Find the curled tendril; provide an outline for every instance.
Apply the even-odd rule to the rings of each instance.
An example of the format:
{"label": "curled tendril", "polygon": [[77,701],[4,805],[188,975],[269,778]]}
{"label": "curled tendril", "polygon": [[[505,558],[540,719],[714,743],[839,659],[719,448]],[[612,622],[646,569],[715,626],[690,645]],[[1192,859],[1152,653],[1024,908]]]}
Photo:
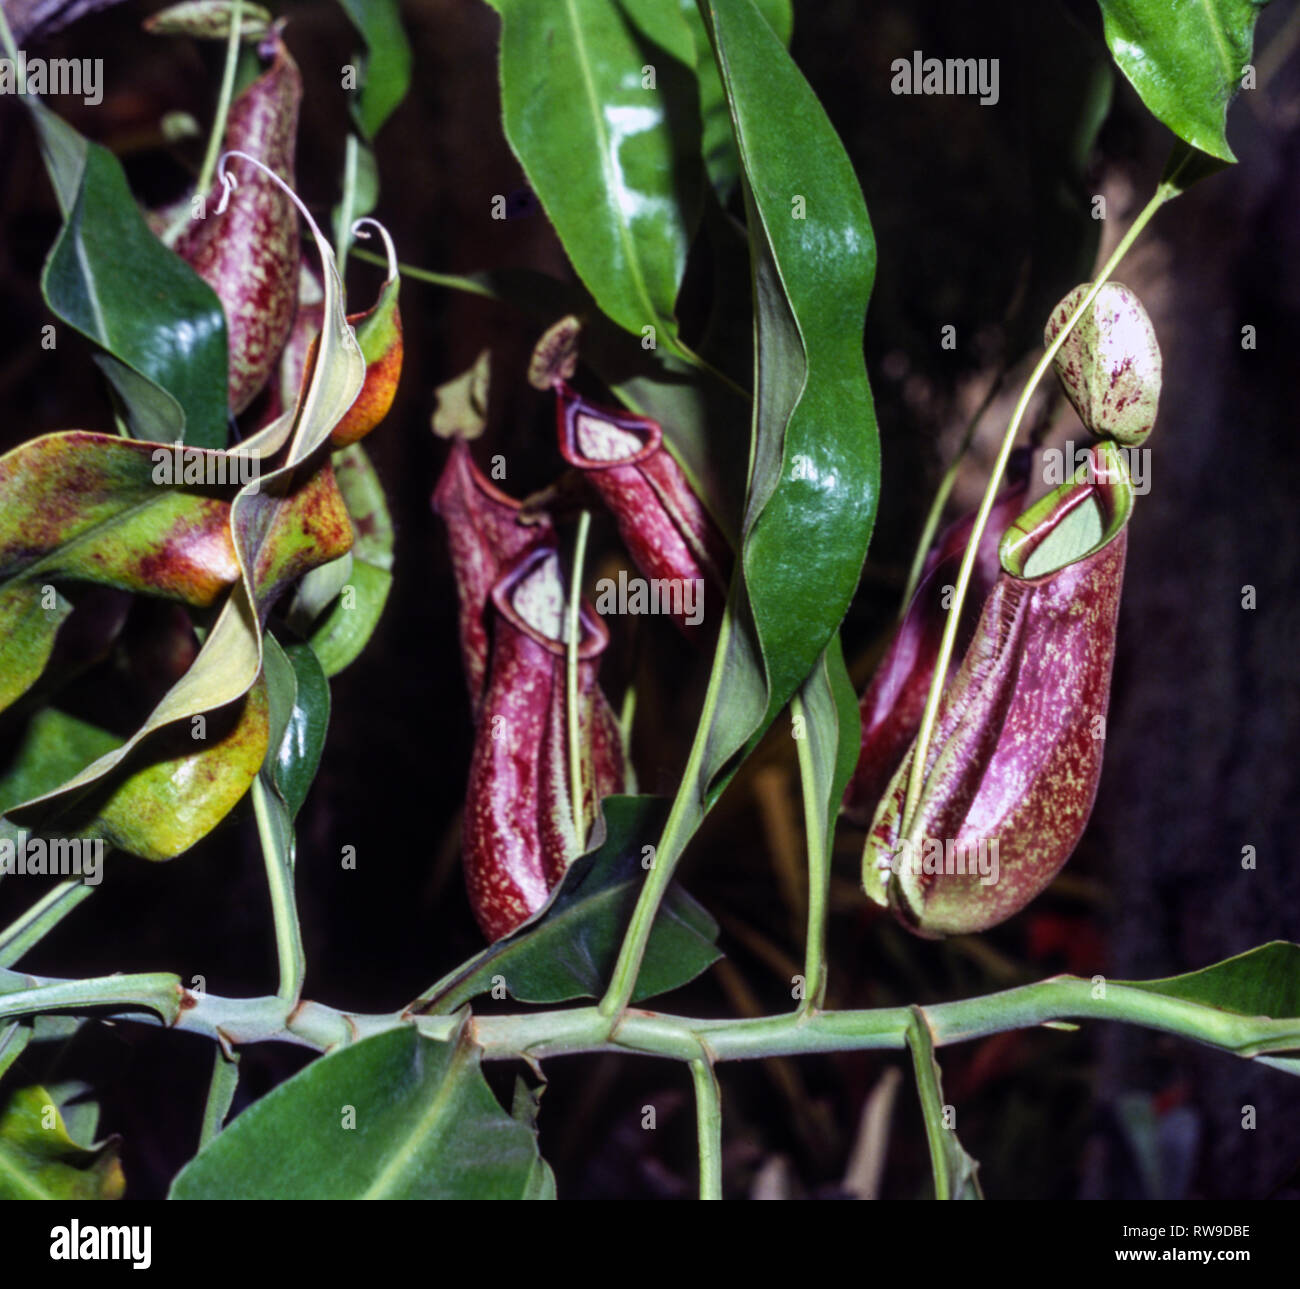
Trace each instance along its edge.
{"label": "curled tendril", "polygon": [[356,239],[369,241],[371,234],[362,227],[368,225],[377,230],[384,244],[387,258],[387,268],[386,281],[391,282],[398,276],[398,262],[394,243],[386,227],[378,221],[370,217],[361,217],[353,223],[350,230],[350,236]]}
{"label": "curled tendril", "polygon": [[323,233],[308,209],[291,186],[273,170],[258,159],[243,151],[233,149],[222,153],[217,166],[217,176],[223,186],[223,192],[216,211],[217,215],[224,213],[231,195],[239,185],[236,177],[226,168],[230,158],[238,158],[251,164],[282,189],[302,215],[309,225],[324,256]]}

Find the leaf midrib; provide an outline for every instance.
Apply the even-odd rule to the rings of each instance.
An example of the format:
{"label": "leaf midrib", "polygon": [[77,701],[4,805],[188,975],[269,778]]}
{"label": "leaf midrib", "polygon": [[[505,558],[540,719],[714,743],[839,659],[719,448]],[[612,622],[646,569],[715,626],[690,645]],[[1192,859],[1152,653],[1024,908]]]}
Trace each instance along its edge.
{"label": "leaf midrib", "polygon": [[[570,26],[580,72],[599,145],[600,162],[607,192],[614,193],[613,175],[610,163],[610,140],[600,113],[599,103],[587,49],[582,37],[574,0],[565,0],[565,10]],[[652,300],[635,251],[635,243],[624,219],[620,202],[614,218],[619,240],[640,300],[652,320],[672,335],[673,328],[656,307]]]}
{"label": "leaf midrib", "polygon": [[1204,12],[1220,56],[1220,62],[1225,82],[1231,82],[1234,78],[1234,63],[1230,56],[1231,52],[1227,46],[1223,25],[1219,21],[1211,0],[1199,0],[1200,6]]}
{"label": "leaf midrib", "polygon": [[[470,1056],[470,1048],[463,1042],[457,1042],[450,1061],[435,1094],[430,1100],[414,1130],[406,1136],[406,1145],[399,1148],[359,1198],[364,1199],[382,1198],[390,1194],[394,1184],[419,1158],[418,1148],[409,1144],[413,1142],[425,1143],[426,1138],[436,1140],[441,1134],[441,1128],[429,1126],[437,1120],[445,1104],[458,1090],[458,1079]],[[424,1040],[417,1034],[417,1045]]]}

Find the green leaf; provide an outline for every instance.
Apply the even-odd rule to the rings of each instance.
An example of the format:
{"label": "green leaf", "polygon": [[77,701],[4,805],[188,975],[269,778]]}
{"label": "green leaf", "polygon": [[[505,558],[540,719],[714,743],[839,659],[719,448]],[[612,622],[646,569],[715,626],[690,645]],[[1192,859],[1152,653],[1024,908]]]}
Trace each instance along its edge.
{"label": "green leaf", "polygon": [[72,610],[72,604],[57,592],[48,598],[44,587],[32,583],[5,586],[0,592],[0,710],[9,706],[38,680],[50,658],[59,627]]}
{"label": "green leaf", "polygon": [[806,735],[810,740],[815,799],[825,813],[817,826],[823,830],[823,841],[828,855],[844,793],[858,761],[861,743],[861,721],[858,698],[844,662],[840,639],[837,633],[800,689],[807,725]]}
{"label": "green leaf", "polygon": [[[9,704],[39,678],[70,605],[55,589],[66,582],[91,582],[164,597],[201,607],[208,605],[237,578],[238,568],[228,530],[230,506],[213,487],[160,481],[157,453],[171,469],[172,448],[73,430],[32,439],[0,457],[0,673],[0,709]],[[205,467],[219,465],[227,478],[238,478],[230,456],[203,454]]]}
{"label": "green leaf", "polygon": [[[706,29],[695,0],[678,0],[694,40],[702,132],[703,159],[710,179],[720,199],[725,201],[742,173],[732,128],[729,106],[713,56]],[[792,0],[756,0],[756,6],[783,45],[788,47],[793,29]]]}
{"label": "green leaf", "polygon": [[78,1144],[71,1134],[54,1094],[37,1085],[12,1091],[0,1109],[0,1199],[47,1199],[80,1200],[121,1198],[125,1185],[115,1137],[95,1147]]}
{"label": "green leaf", "polygon": [[0,816],[4,815],[13,805],[51,790],[77,773],[92,761],[119,746],[120,740],[108,732],[51,707],[46,707],[37,712],[28,723],[13,759],[0,777]]}
{"label": "green leaf", "polygon": [[[122,772],[98,781],[83,797],[56,796],[51,813],[39,812],[42,832],[57,829],[69,836],[103,839],[112,848],[153,861],[165,861],[186,851],[220,824],[244,795],[263,762],[268,736],[268,706],[266,688],[259,680],[248,693],[220,711],[206,714],[202,725],[180,725],[162,731],[122,763]],[[118,755],[116,746],[99,761]],[[83,767],[77,778],[84,778],[89,767]]]}
{"label": "green leaf", "polygon": [[[662,822],[665,803],[657,798],[613,796],[603,800],[604,835],[595,849],[575,861],[542,910],[511,936],[496,943],[441,980],[423,996],[424,1010],[445,1013],[493,987],[495,977],[500,976],[513,997],[524,1003],[554,1003],[602,994],[644,874],[643,859]],[[721,956],[714,943],[719,929],[708,914],[680,888],[673,887],[661,908],[638,979],[635,999],[639,1001],[675,989],[700,974]]]}
{"label": "green leaf", "polygon": [[[382,615],[392,584],[394,530],[381,483],[362,445],[355,444],[334,456],[335,475],[354,530],[354,545],[347,558],[346,578],[325,618],[312,630],[312,605],[295,602],[290,621],[303,632],[311,631],[310,643],[327,677],[337,674],[355,660],[370,639]],[[328,566],[318,572],[327,574]]]}
{"label": "green leaf", "polygon": [[324,747],[330,711],[330,694],[328,682],[317,658],[309,646],[300,644],[283,649],[269,636],[265,642],[267,680],[271,701],[271,734],[268,744],[266,774],[276,795],[286,808],[290,822],[296,817],[315,777]]}
{"label": "green leaf", "polygon": [[367,45],[367,53],[357,94],[352,103],[353,116],[366,139],[372,139],[407,94],[411,77],[411,49],[401,22],[399,0],[340,0],[341,5]]}
{"label": "green leaf", "polygon": [[140,214],[117,159],[100,145],[88,142],[37,102],[30,103],[48,167],[66,222],[43,268],[42,287],[48,306],[58,316],[104,349],[98,360],[123,400],[126,418],[135,436],[163,442],[182,440],[197,447],[222,448],[227,440],[227,338],[224,314],[217,296],[182,259],[159,243]]}
{"label": "green leaf", "polygon": [[540,6],[533,0],[488,0],[502,17],[500,69],[505,134],[581,278],[606,316],[639,338],[650,325],[659,344],[676,342],[675,303],[699,215],[703,184],[694,44],[680,8],[667,0],[557,0]]}
{"label": "green leaf", "polygon": [[379,622],[391,588],[392,576],[388,571],[354,560],[348,583],[321,625],[312,636],[310,642],[327,677],[336,675],[352,663],[364,649]]}
{"label": "green leaf", "polygon": [[25,1049],[33,1036],[33,1026],[22,1021],[14,1021],[0,1026],[0,1078],[1,1080]]}
{"label": "green leaf", "polygon": [[875,240],[852,166],[811,89],[750,0],[702,0],[745,168],[748,222],[755,281],[757,364],[751,468],[743,531],[742,576],[734,578],[705,715],[705,751],[697,784],[682,788],[697,793],[697,819],[711,805],[740,761],[813,669],[842,619],[859,578],[873,523],[879,488],[879,445],[860,339],[875,268]]}
{"label": "green leaf", "polygon": [[1167,0],[1099,0],[1103,16],[1105,38],[1118,66],[1139,93],[1149,110],[1178,136],[1197,149],[1228,162],[1236,161],[1225,134],[1227,107],[1239,88],[1245,67],[1251,60],[1254,30],[1259,11],[1269,0],[1200,0],[1176,4]]}
{"label": "green leaf", "polygon": [[1300,945],[1283,941],[1273,941],[1206,968],[1174,977],[1145,981],[1114,982],[1133,988],[1177,998],[1241,1016],[1280,1019],[1300,1018]]}
{"label": "green leaf", "polygon": [[479,1050],[463,1030],[455,1042],[441,1043],[422,1036],[412,1027],[401,1027],[344,1047],[318,1060],[238,1116],[186,1166],[171,1185],[173,1199],[260,1198],[297,1199],[520,1199],[553,1190],[553,1180],[538,1154],[534,1131],[502,1110],[481,1074]]}
{"label": "green leaf", "polygon": [[982,1200],[983,1196],[978,1179],[979,1165],[962,1147],[954,1128],[948,1125],[948,1107],[945,1103],[941,1086],[941,1072],[934,1054],[933,1037],[924,1011],[918,1007],[912,1007],[912,1020],[907,1032],[907,1044],[911,1051],[926,1128],[935,1185],[935,1198],[939,1200]]}

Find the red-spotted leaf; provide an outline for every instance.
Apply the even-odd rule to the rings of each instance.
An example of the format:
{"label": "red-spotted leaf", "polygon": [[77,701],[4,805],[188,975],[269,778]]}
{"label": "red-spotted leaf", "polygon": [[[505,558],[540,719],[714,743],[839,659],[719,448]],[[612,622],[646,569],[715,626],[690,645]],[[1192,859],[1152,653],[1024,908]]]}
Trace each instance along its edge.
{"label": "red-spotted leaf", "polygon": [[[0,625],[0,707],[6,706],[35,681],[49,656],[58,627],[69,607],[57,589],[68,582],[91,582],[174,599],[197,606],[210,605],[239,575],[230,527],[230,499],[252,464],[221,453],[125,440],[114,436],[75,431],[33,439],[0,458]],[[192,469],[195,482],[184,483],[186,469]],[[223,488],[212,483],[219,477],[231,481]]]}

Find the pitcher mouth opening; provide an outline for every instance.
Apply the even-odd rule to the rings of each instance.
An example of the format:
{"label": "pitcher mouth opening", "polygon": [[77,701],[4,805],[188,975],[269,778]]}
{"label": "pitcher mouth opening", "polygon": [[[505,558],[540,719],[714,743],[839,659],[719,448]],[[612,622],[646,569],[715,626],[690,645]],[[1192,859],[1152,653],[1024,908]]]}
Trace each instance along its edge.
{"label": "pitcher mouth opening", "polygon": [[1096,553],[1120,534],[1132,512],[1134,489],[1125,460],[1114,445],[1104,441],[1091,447],[1087,460],[1072,479],[1041,498],[1008,528],[999,546],[999,557],[1004,571],[1027,582],[1042,579]]}
{"label": "pitcher mouth opening", "polygon": [[637,465],[654,455],[661,448],[662,428],[651,419],[616,412],[588,403],[565,382],[557,382],[557,426],[560,451],[566,462],[579,469],[594,470]]}
{"label": "pitcher mouth opening", "polygon": [[[553,544],[543,543],[525,550],[506,570],[493,588],[492,600],[499,613],[517,629],[556,656],[563,657],[567,654],[568,599],[560,568],[558,551]],[[579,644],[577,655],[580,660],[594,659],[603,652],[609,641],[608,631],[599,615],[584,601],[579,606]]]}

